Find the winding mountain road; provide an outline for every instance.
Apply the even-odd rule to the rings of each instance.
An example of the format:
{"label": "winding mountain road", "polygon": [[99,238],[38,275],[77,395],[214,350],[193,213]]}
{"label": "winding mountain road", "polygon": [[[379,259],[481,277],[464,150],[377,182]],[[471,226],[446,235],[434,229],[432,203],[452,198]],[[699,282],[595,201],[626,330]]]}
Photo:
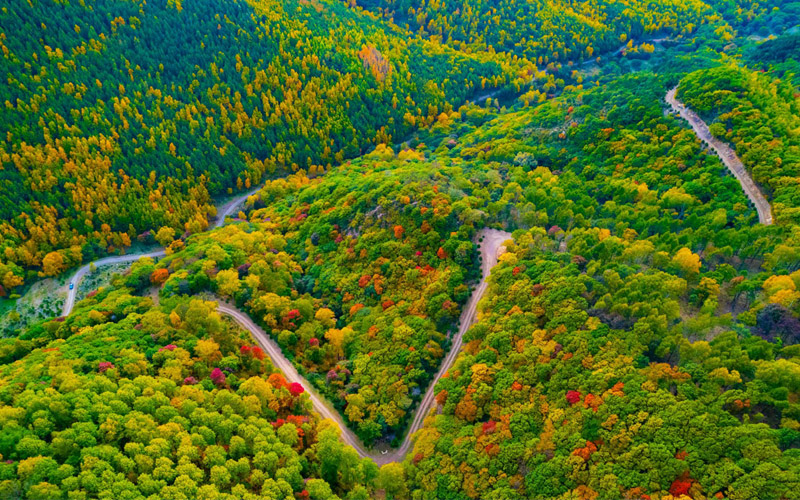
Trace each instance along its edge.
{"label": "winding mountain road", "polygon": [[224,225],[227,217],[231,216],[235,210],[241,207],[248,198],[258,192],[261,186],[259,186],[242,195],[236,197],[217,207],[217,216],[213,228],[218,228]]}
{"label": "winding mountain road", "polygon": [[500,254],[505,251],[504,242],[513,238],[510,233],[493,229],[482,229],[477,235],[479,243],[481,258],[481,279],[465,305],[459,320],[459,329],[452,339],[450,350],[442,362],[439,370],[431,382],[423,398],[413,414],[413,418],[402,443],[399,447],[377,457],[371,456],[380,466],[384,463],[402,461],[411,448],[413,435],[421,428],[435,401],[435,386],[438,381],[453,365],[460,351],[464,334],[475,322],[477,318],[477,307],[488,287],[488,278],[492,269],[497,263]]}
{"label": "winding mountain road", "polygon": [[[75,305],[79,284],[90,270],[93,264],[96,268],[101,266],[138,261],[141,257],[159,258],[166,255],[164,248],[148,252],[117,256],[111,256],[99,259],[89,263],[83,266],[76,271],[65,286],[67,294],[62,310],[62,316],[66,316],[70,314]],[[217,207],[217,216],[212,228],[218,228],[224,225],[227,217],[231,215],[233,211],[242,205],[248,197],[256,193],[261,187],[253,189],[247,193],[236,197]],[[70,284],[73,288],[68,288]]]}
{"label": "winding mountain road", "polygon": [[279,345],[245,313],[234,306],[219,300],[218,305],[218,311],[229,316],[238,324],[250,332],[252,336],[270,358],[274,366],[281,371],[288,382],[296,382],[302,384],[309,396],[315,411],[323,417],[335,421],[341,429],[341,437],[343,441],[354,447],[361,456],[371,456],[358,438],[345,424],[340,414],[320,395],[316,391],[307,380],[299,374],[293,365],[283,354]]}
{"label": "winding mountain road", "polygon": [[[363,457],[372,459],[379,465],[402,461],[411,448],[413,435],[421,428],[435,401],[435,384],[446,373],[456,360],[461,348],[463,336],[476,319],[478,303],[483,296],[488,286],[487,279],[492,269],[497,263],[499,255],[504,249],[502,243],[512,238],[510,233],[493,229],[483,229],[477,233],[482,263],[482,277],[466,304],[459,320],[459,329],[453,337],[450,350],[442,362],[439,370],[430,384],[423,398],[413,414],[413,420],[406,433],[401,446],[395,449],[382,449],[368,450],[352,430],[348,428],[340,414],[300,375],[293,365],[284,355],[275,341],[244,312],[229,304],[220,301],[218,307],[219,312],[229,316],[236,322],[247,330],[270,357],[275,367],[282,371],[288,381],[301,383],[308,393],[315,411],[325,418],[335,421],[341,430],[341,440],[350,445]],[[132,262],[144,257],[158,258],[165,255],[164,248],[152,252],[102,258],[81,267],[69,281],[74,284],[73,289],[68,290],[68,296],[63,309],[63,316],[68,315],[74,307],[79,283],[88,272],[93,264],[97,267],[117,263]],[[256,189],[219,207],[218,211],[219,215],[214,227],[221,227],[227,218],[246,198],[255,193]]]}
{"label": "winding mountain road", "polygon": [[219,302],[218,311],[229,316],[248,331],[270,357],[274,365],[281,370],[288,381],[302,384],[308,393],[315,411],[323,417],[336,421],[341,431],[341,439],[356,450],[360,456],[373,459],[378,465],[402,461],[411,448],[413,435],[421,428],[435,401],[435,386],[438,381],[454,363],[460,351],[463,336],[476,319],[478,303],[483,296],[488,286],[487,279],[492,269],[497,263],[499,255],[504,251],[503,243],[512,238],[510,233],[492,229],[482,229],[476,237],[484,239],[479,243],[482,260],[482,278],[465,305],[459,321],[459,329],[452,339],[452,344],[449,352],[442,362],[439,370],[430,384],[423,398],[413,414],[413,420],[406,433],[402,445],[395,449],[382,449],[368,450],[352,430],[348,428],[340,414],[300,375],[292,364],[283,354],[276,342],[245,313],[230,304]]}
{"label": "winding mountain road", "polygon": [[73,288],[67,288],[67,295],[62,310],[62,316],[68,316],[74,307],[80,282],[90,270],[92,265],[99,267],[107,265],[138,261],[141,257],[159,258],[165,255],[164,248],[147,253],[142,253],[117,256],[112,256],[96,260],[83,266],[76,271],[69,281]]}
{"label": "winding mountain road", "polygon": [[695,112],[688,108],[676,98],[678,86],[667,92],[665,99],[672,109],[691,125],[696,135],[713,149],[732,174],[736,177],[745,193],[756,208],[760,223],[767,225],[773,224],[773,219],[769,202],[760,190],[732,148],[712,135],[707,125]]}

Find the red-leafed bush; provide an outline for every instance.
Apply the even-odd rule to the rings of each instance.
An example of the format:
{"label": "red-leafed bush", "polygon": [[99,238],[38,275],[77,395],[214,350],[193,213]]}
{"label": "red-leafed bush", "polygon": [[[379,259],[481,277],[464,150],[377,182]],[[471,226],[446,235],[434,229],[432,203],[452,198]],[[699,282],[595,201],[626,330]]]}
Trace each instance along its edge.
{"label": "red-leafed bush", "polygon": [[115,367],[114,363],[108,362],[100,362],[98,365],[98,370],[100,373],[104,373],[106,371],[110,369],[114,369]]}
{"label": "red-leafed bush", "polygon": [[251,348],[251,353],[253,357],[259,360],[263,360],[265,356],[264,352],[260,347],[256,346],[255,346]]}
{"label": "red-leafed bush", "polygon": [[298,396],[304,392],[305,392],[305,390],[301,384],[296,382],[294,382],[290,384],[289,389],[290,393],[294,396]]}
{"label": "red-leafed bush", "polygon": [[286,417],[286,421],[293,424],[298,427],[302,426],[303,424],[308,422],[309,420],[307,416],[303,415],[289,415]]}
{"label": "red-leafed bush", "polygon": [[223,385],[226,381],[226,377],[224,373],[218,368],[214,368],[210,374],[210,378],[214,384],[218,386]]}
{"label": "red-leafed bush", "polygon": [[672,484],[669,489],[670,494],[676,497],[683,495],[687,495],[691,487],[691,481],[684,479],[679,478],[675,480]]}
{"label": "red-leafed bush", "polygon": [[567,391],[566,396],[565,395],[567,402],[571,405],[572,405],[580,401],[581,399],[581,393],[577,391],[573,390],[569,390],[571,391]]}

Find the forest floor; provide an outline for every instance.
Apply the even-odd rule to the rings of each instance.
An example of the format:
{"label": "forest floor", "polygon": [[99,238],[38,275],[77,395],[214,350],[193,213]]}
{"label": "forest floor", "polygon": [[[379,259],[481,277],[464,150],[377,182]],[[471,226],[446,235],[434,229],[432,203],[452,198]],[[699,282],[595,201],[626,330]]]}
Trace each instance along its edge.
{"label": "forest floor", "polygon": [[77,286],[78,290],[76,294],[77,301],[83,300],[91,292],[110,284],[112,276],[123,272],[130,266],[126,263],[120,263],[101,267],[95,272],[85,277]]}

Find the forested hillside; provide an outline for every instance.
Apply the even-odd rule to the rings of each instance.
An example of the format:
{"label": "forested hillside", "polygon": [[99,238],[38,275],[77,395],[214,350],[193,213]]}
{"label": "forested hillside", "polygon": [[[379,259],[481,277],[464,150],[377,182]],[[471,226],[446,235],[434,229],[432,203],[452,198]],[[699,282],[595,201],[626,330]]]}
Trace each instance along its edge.
{"label": "forested hillside", "polygon": [[[62,316],[16,327],[0,339],[0,497],[12,499],[389,499],[786,500],[800,498],[800,89],[795,71],[800,15],[796,2],[708,1],[421,2],[327,1],[157,3],[104,0],[93,4],[35,3],[2,10],[7,130],[2,152],[3,294],[24,289],[21,283],[140,240],[158,250],[103,281],[89,268],[88,294]],[[256,189],[222,227],[208,229],[213,195]],[[745,191],[754,182],[763,193],[756,210]]]}
{"label": "forested hillside", "polygon": [[776,78],[735,64],[731,64],[691,74],[680,84],[679,93],[689,105],[713,122],[710,129],[715,136],[734,145],[739,156],[752,173],[755,180],[768,189],[774,200],[774,211],[778,221],[800,223],[800,130],[800,94],[790,80]]}
{"label": "forested hillside", "polygon": [[497,63],[466,56],[439,44],[405,39],[337,4],[269,0],[252,2],[207,0],[196,2],[109,0],[88,4],[40,0],[1,10],[0,71],[4,78],[0,99],[4,105],[0,151],[0,284],[7,291],[38,275],[56,275],[75,265],[140,240],[149,243],[160,228],[168,226],[179,233],[203,231],[214,212],[211,197],[248,187],[269,175],[279,175],[302,168],[315,175],[377,143],[401,137],[418,124],[429,123],[483,85],[504,83],[507,74]]}
{"label": "forested hillside", "polygon": [[267,183],[255,203],[268,206],[250,213],[251,224],[236,224],[209,238],[190,239],[186,250],[161,261],[157,266],[170,271],[161,294],[197,293],[207,290],[232,298],[272,333],[287,355],[329,397],[368,444],[386,435],[401,436],[409,413],[444,354],[445,336],[456,320],[469,291],[465,281],[471,271],[474,256],[469,227],[458,228],[465,206],[455,207],[451,191],[438,192],[436,181],[447,170],[436,172],[411,160],[403,164],[380,161],[377,152],[355,166],[344,166],[316,181],[301,175]]}
{"label": "forested hillside", "polygon": [[[684,248],[675,253],[642,255],[647,240],[625,241],[596,229],[568,231],[569,251],[557,254],[558,238],[538,230],[514,232],[515,241],[493,272],[489,293],[482,305],[481,320],[472,328],[460,358],[436,389],[442,414],[428,420],[407,463],[409,482],[421,491],[421,498],[569,498],[570,491],[582,498],[793,498],[800,467],[797,394],[800,377],[797,346],[780,346],[796,343],[800,322],[795,318],[779,333],[756,329],[757,335],[740,337],[728,321],[712,323],[708,316],[739,301],[742,283],[733,268],[725,264],[714,266]],[[794,291],[800,274],[770,277],[763,286],[770,303],[757,314],[759,324],[787,289]]]}
{"label": "forested hillside", "polygon": [[337,428],[311,414],[302,385],[285,383],[247,333],[228,324],[215,310],[216,304],[198,300],[174,300],[155,306],[150,298],[132,296],[123,289],[95,294],[66,321],[48,321],[30,330],[12,349],[5,343],[1,356],[5,363],[24,354],[21,362],[3,365],[1,372],[0,407],[2,422],[0,489],[1,498],[106,498],[112,491],[121,498],[331,498],[334,493],[348,492],[348,498],[370,498],[367,488],[378,476],[378,467],[339,442]]}
{"label": "forested hillside", "polygon": [[543,64],[551,62],[582,61],[615,50],[636,39],[657,34],[689,34],[712,12],[708,4],[700,0],[681,1],[673,0],[656,2],[635,0],[630,2],[547,1],[481,0],[428,1],[422,0],[355,0],[349,3],[377,13],[410,30],[455,46],[471,50],[507,51]]}
{"label": "forested hillside", "polygon": [[[465,299],[473,250],[469,238],[479,226],[502,220],[507,227],[541,227],[549,236],[534,246],[560,255],[554,262],[571,263],[598,282],[560,286],[560,294],[574,286],[592,296],[573,303],[573,313],[563,304],[548,304],[563,315],[571,314],[577,329],[588,310],[592,328],[633,332],[643,347],[641,364],[668,358],[683,334],[695,340],[727,330],[756,332],[767,339],[795,343],[797,320],[795,283],[800,241],[758,224],[743,192],[719,160],[702,152],[698,139],[674,116],[665,117],[659,99],[669,83],[651,73],[612,81],[602,88],[573,93],[535,108],[501,115],[477,106],[463,108],[422,135],[417,147],[396,152],[384,147],[319,179],[309,179],[303,174],[268,183],[254,200],[248,223],[234,225],[210,237],[204,235],[188,240],[187,249],[158,263],[170,273],[161,293],[167,295],[211,291],[234,299],[271,332],[289,357],[334,404],[365,442],[398,440],[411,410],[446,350],[445,334],[456,325],[458,306]],[[146,287],[154,267],[140,274]],[[750,275],[762,263],[769,273]]]}
{"label": "forested hillside", "polygon": [[707,2],[713,7],[717,15],[736,28],[741,36],[753,35],[766,37],[772,35],[778,35],[797,26],[797,21],[800,14],[800,5],[794,0],[773,0],[766,2],[761,2],[754,0],[711,0]]}

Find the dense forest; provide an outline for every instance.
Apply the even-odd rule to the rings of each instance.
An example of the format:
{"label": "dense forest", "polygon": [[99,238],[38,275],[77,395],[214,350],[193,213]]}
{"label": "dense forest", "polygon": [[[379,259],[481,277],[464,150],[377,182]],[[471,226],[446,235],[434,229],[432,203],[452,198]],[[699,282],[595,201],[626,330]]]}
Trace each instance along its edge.
{"label": "dense forest", "polygon": [[800,378],[797,343],[800,323],[796,318],[780,327],[770,319],[781,316],[783,290],[794,292],[800,273],[772,276],[762,283],[764,302],[750,310],[756,320],[755,335],[740,337],[729,318],[710,319],[711,312],[734,309],[742,294],[740,277],[729,265],[712,266],[684,247],[673,254],[644,256],[641,241],[624,242],[597,229],[568,231],[568,252],[553,252],[559,240],[539,229],[515,232],[514,243],[494,270],[488,296],[482,304],[481,320],[471,329],[460,358],[436,389],[441,411],[418,435],[407,473],[410,481],[421,489],[423,498],[564,498],[571,491],[583,498],[635,498],[670,493],[673,497],[708,498],[793,498],[800,467],[797,391]]}
{"label": "dense forest", "polygon": [[590,59],[625,46],[629,41],[657,34],[688,34],[701,23],[710,12],[709,4],[699,0],[683,1],[662,1],[598,2],[561,0],[551,1],[542,0],[519,2],[512,0],[491,1],[355,0],[357,6],[381,14],[407,29],[460,48],[509,52],[542,64]]}
{"label": "dense forest", "polygon": [[339,441],[337,427],[312,415],[302,385],[287,383],[246,333],[232,326],[216,313],[216,304],[196,299],[178,299],[154,305],[152,299],[130,295],[124,288],[92,295],[68,320],[43,322],[0,353],[5,362],[24,351],[23,361],[2,366],[0,396],[2,422],[0,496],[10,499],[107,498],[112,490],[118,498],[193,498],[216,499],[251,498],[304,498],[327,499],[345,491],[350,499],[369,499],[371,486],[388,480],[372,461],[362,459]]}
{"label": "dense forest", "polygon": [[[6,211],[1,275],[4,294],[25,288],[22,283],[140,241],[167,247],[162,259],[142,258],[92,291],[68,314],[5,333],[0,345],[0,497],[16,499],[162,498],[285,499],[794,499],[800,490],[800,92],[796,74],[800,8],[785,1],[589,2],[313,1],[138,4],[106,0],[97,5],[59,4],[60,16],[36,16],[46,5],[33,2],[0,14],[19,23],[16,38],[5,33],[9,130],[4,144],[0,209]],[[762,224],[739,179],[664,98],[677,87],[677,98],[705,122],[711,134],[731,147],[769,202],[775,224]],[[261,186],[223,227],[207,231],[214,196]],[[481,267],[486,227],[508,232],[488,277]],[[256,326],[234,321],[218,304],[238,310]],[[105,10],[125,21],[105,25]],[[465,311],[478,299],[474,321]]]}
{"label": "dense forest", "polygon": [[[458,305],[466,299],[474,250],[470,238],[478,227],[503,219],[510,228],[546,227],[565,246],[573,238],[563,231],[599,229],[614,240],[614,252],[628,253],[637,264],[652,258],[671,262],[680,250],[697,249],[743,281],[756,260],[776,259],[776,268],[792,271],[800,264],[800,258],[774,252],[780,239],[774,230],[754,225],[755,214],[734,178],[724,175],[724,167],[718,159],[702,153],[697,138],[673,117],[664,117],[658,100],[667,86],[653,74],[619,79],[607,87],[569,95],[529,110],[504,115],[477,128],[470,120],[483,121],[493,112],[477,107],[462,108],[447,122],[432,128],[430,139],[442,143],[434,152],[422,144],[396,153],[385,146],[316,180],[301,174],[268,183],[253,200],[247,224],[236,224],[212,235],[187,240],[187,248],[139,274],[142,289],[151,285],[147,278],[158,266],[170,272],[161,294],[194,294],[207,290],[232,298],[263,323],[297,365],[342,410],[364,441],[398,437],[408,411],[436,368],[446,346],[445,336],[458,319]],[[705,313],[692,328],[730,325],[730,320],[713,314],[746,307],[756,296],[737,297]],[[647,170],[637,169],[637,163],[653,157],[658,151],[662,159]],[[705,299],[699,291],[690,304],[700,309]],[[699,256],[690,252],[680,255],[693,262]],[[596,118],[619,103],[619,111]]]}
{"label": "dense forest", "polygon": [[[388,434],[402,434],[408,412],[431,377],[445,351],[445,335],[456,320],[469,291],[465,282],[472,268],[473,250],[468,227],[459,228],[459,208],[449,193],[436,191],[436,177],[443,174],[412,164],[381,163],[343,167],[313,181],[300,174],[267,183],[253,203],[267,207],[251,211],[249,224],[235,224],[209,237],[188,239],[186,249],[159,262],[157,267],[170,273],[160,293],[167,296],[212,291],[245,307],[274,337],[296,364],[346,416],[367,443]],[[378,161],[378,154],[394,156],[384,148],[366,157]],[[147,269],[142,275],[142,286],[149,286],[148,274],[156,269]],[[405,184],[400,187],[395,175],[401,175]]]}
{"label": "dense forest", "polygon": [[0,155],[0,284],[6,292],[38,276],[54,276],[77,264],[138,241],[151,242],[163,226],[179,233],[203,231],[214,212],[212,197],[255,185],[265,177],[302,169],[317,174],[375,144],[403,136],[416,125],[428,123],[463,100],[479,87],[504,83],[510,71],[497,61],[462,54],[440,44],[401,38],[337,4],[269,0],[258,2],[208,0],[200,2],[109,0],[88,4],[43,0],[1,10],[0,70],[7,82],[0,89],[4,109]]}

